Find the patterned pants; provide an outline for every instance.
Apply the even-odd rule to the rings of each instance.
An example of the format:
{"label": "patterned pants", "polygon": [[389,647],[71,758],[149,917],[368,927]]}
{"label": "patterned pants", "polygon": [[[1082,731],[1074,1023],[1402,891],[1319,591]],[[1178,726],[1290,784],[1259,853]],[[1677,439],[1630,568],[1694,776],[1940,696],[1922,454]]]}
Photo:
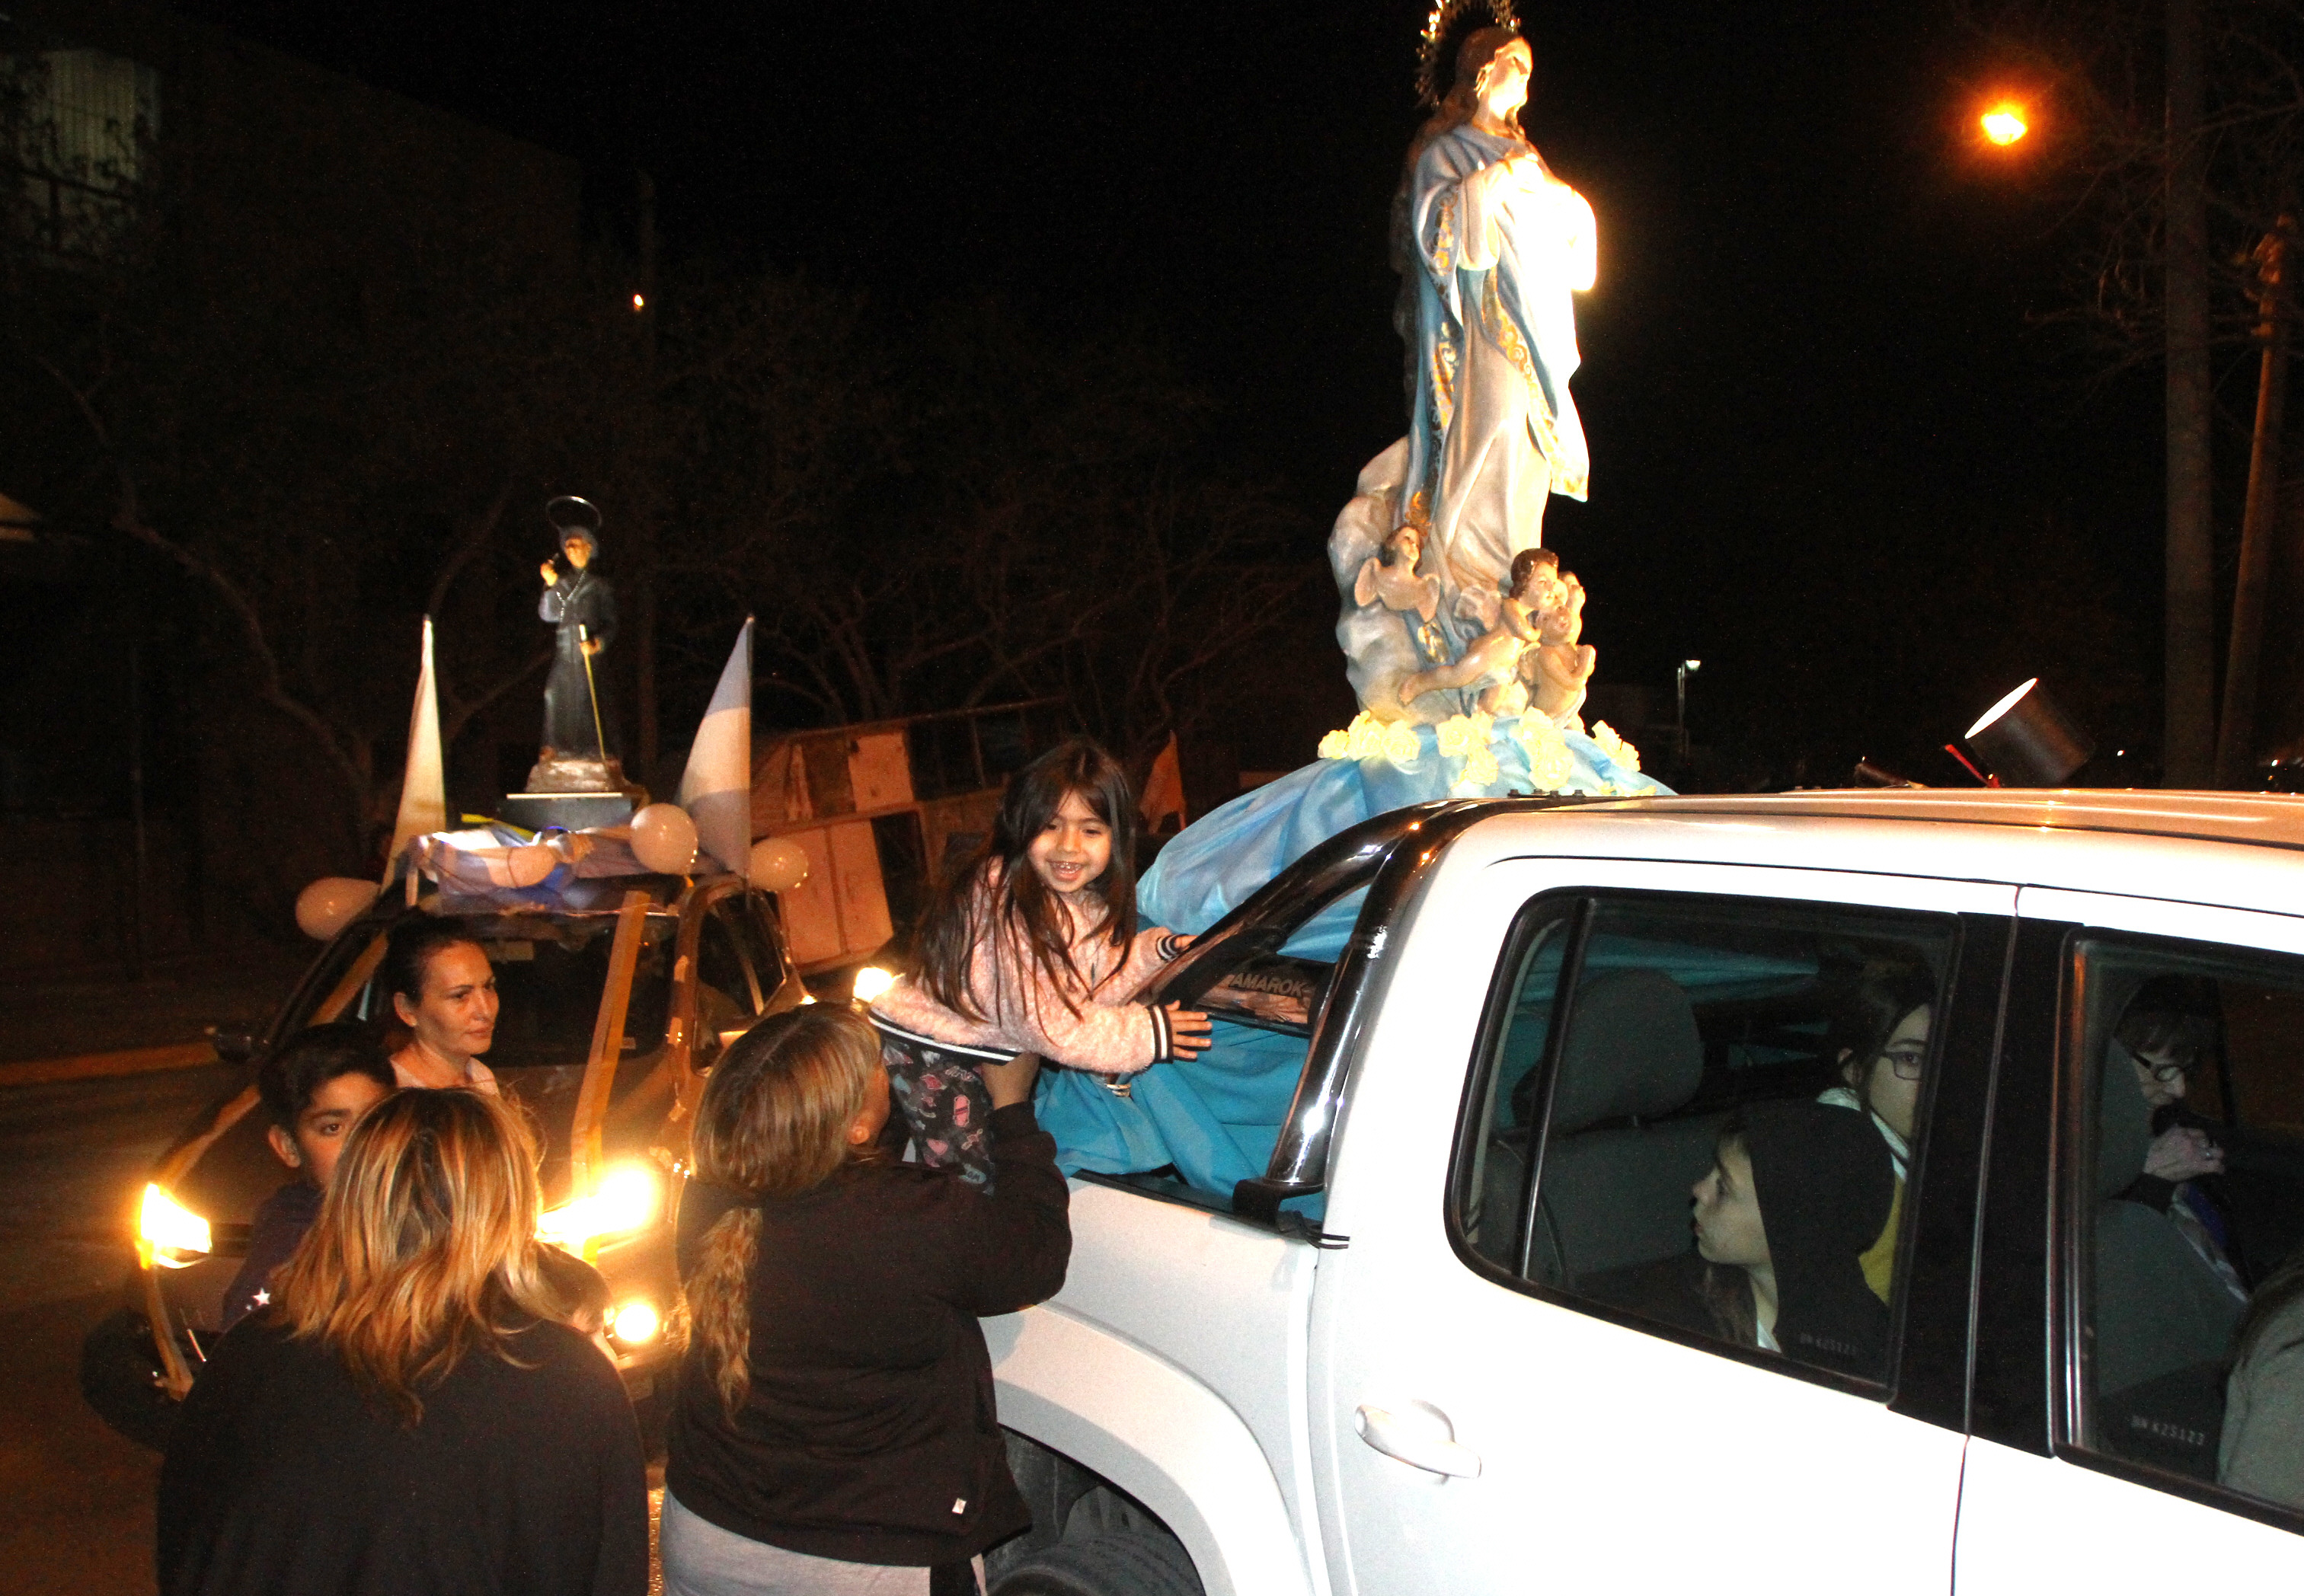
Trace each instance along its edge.
{"label": "patterned pants", "polygon": [[988,1125],[992,1106],[974,1054],[948,1050],[907,1036],[897,1036],[882,1030],[883,1060],[888,1074],[894,1102],[911,1130],[922,1162],[931,1167],[954,1169],[961,1180],[990,1191],[995,1170],[989,1150]]}

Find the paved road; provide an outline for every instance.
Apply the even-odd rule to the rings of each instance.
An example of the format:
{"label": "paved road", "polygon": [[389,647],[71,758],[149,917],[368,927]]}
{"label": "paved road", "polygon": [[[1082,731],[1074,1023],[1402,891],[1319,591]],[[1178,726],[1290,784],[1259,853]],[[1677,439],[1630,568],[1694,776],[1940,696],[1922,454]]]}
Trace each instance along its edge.
{"label": "paved road", "polygon": [[0,1585],[26,1596],[97,1596],[149,1592],[155,1456],[114,1434],[82,1404],[76,1381],[80,1338],[116,1305],[129,1256],[130,1217],[143,1170],[199,1107],[236,1081],[236,1071],[213,1067],[168,1073],[0,1088]]}
{"label": "paved road", "polygon": [[33,976],[13,974],[0,978],[0,1063],[197,1042],[217,1023],[259,1020],[272,1013],[318,946],[250,942],[157,964],[140,980],[131,981],[114,970]]}

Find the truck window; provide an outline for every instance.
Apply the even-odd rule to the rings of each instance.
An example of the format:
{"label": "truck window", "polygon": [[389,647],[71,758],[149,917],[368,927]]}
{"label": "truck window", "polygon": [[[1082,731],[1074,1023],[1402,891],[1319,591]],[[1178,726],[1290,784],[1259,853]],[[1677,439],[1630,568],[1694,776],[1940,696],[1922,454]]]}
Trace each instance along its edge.
{"label": "truck window", "polygon": [[1907,1165],[1919,1137],[1931,1054],[1930,1026],[1955,934],[1949,916],[1762,900],[1629,893],[1547,895],[1524,911],[1501,970],[1457,1159],[1453,1216],[1468,1254],[1516,1285],[1646,1329],[1876,1380],[1885,1375]]}
{"label": "truck window", "polygon": [[699,1069],[709,1068],[727,1042],[749,1028],[765,1003],[765,994],[746,955],[741,899],[732,894],[712,903],[699,923],[695,983],[695,1034],[691,1045],[691,1066]]}
{"label": "truck window", "polygon": [[2199,1483],[2216,1483],[2297,1512],[2304,1504],[2304,1082],[2297,1043],[2304,1034],[2304,959],[2210,945],[2092,936],[2075,944],[2072,991],[2079,994],[2062,1053],[2085,1108],[2079,1172],[2066,1190],[2067,1244],[2083,1282],[2075,1343],[2083,1351],[2082,1446]]}
{"label": "truck window", "polygon": [[762,982],[747,958],[745,929],[741,918],[741,900],[732,894],[711,903],[699,928],[697,972],[702,999],[707,992],[718,1013],[749,1015],[758,1012],[763,1003]]}

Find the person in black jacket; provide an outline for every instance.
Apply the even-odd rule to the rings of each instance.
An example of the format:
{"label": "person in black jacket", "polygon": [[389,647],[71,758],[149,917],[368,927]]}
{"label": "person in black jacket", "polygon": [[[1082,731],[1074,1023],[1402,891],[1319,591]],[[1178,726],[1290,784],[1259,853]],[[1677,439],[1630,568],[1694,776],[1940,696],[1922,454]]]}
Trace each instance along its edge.
{"label": "person in black jacket", "polygon": [[1007,1467],[980,1316],[1016,1311],[1060,1289],[1071,1251],[1066,1187],[1029,1105],[1038,1058],[985,1067],[995,1178],[989,1194],[942,1170],[887,1161],[877,1144],[889,1111],[889,1087],[875,1030],[853,1010],[817,1004],[769,1018],[731,1046],[713,1072],[692,1131],[695,1178],[682,1202],[680,1260],[691,1330],[668,1437],[661,1548],[666,1596],[758,1596],[764,1592],[926,1592],[975,1589],[970,1559],[1029,1526],[1030,1516]]}
{"label": "person in black jacket", "polygon": [[351,1136],[310,1234],[274,1282],[274,1299],[222,1338],[186,1399],[161,1467],[157,1519],[157,1586],[168,1596],[277,1592],[306,1596],[460,1596],[471,1592],[641,1596],[649,1583],[646,1465],[633,1415],[614,1366],[586,1337],[555,1321],[569,1308],[546,1275],[534,1232],[540,1212],[533,1147],[517,1118],[496,1099],[465,1090],[401,1092],[371,1109]]}
{"label": "person in black jacket", "polygon": [[1864,1279],[1861,1256],[1880,1235],[1895,1195],[1888,1148],[1868,1123],[1842,1109],[1810,1101],[1755,1103],[1730,1117],[1718,1136],[1714,1169],[1692,1188],[1696,1250],[1708,1266],[1703,1291],[1719,1334],[1728,1341],[1872,1379],[1882,1377],[1887,1346],[1889,1311]]}

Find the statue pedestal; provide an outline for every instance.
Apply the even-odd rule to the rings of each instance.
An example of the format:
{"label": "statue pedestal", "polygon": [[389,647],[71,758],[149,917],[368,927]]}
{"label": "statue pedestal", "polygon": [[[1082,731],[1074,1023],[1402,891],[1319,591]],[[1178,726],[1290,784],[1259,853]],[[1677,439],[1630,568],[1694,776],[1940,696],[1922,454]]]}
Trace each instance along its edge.
{"label": "statue pedestal", "polygon": [[628,824],[636,808],[632,794],[619,790],[604,792],[525,792],[506,794],[500,818],[532,832],[554,826],[574,832],[589,828]]}
{"label": "statue pedestal", "polygon": [[558,754],[547,748],[528,774],[525,790],[533,794],[580,794],[633,792],[616,756],[597,757]]}
{"label": "statue pedestal", "polygon": [[623,824],[648,802],[648,791],[628,781],[616,757],[597,758],[559,755],[548,749],[529,773],[528,790],[506,795],[503,818],[532,831],[555,825],[571,831]]}

